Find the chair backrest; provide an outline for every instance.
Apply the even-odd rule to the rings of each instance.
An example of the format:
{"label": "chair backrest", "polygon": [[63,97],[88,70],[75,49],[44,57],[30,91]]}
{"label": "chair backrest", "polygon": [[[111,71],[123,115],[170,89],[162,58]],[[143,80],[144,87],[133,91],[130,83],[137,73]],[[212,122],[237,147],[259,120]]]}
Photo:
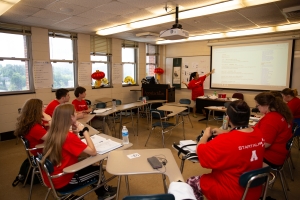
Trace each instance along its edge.
{"label": "chair backrest", "polygon": [[147,101],[148,99],[149,101],[149,96],[143,96],[139,97],[139,100],[142,101],[143,97],[145,97]]}
{"label": "chair backrest", "polygon": [[234,93],[232,96],[232,98],[237,98],[243,100],[244,100],[244,95],[241,93]]}
{"label": "chair backrest", "polygon": [[122,101],[120,100],[116,100],[116,105],[121,105],[122,103]]}
{"label": "chair backrest", "polygon": [[165,115],[164,111],[153,109],[150,110],[151,120],[152,118],[156,119],[160,119],[164,117],[165,117]]}
{"label": "chair backrest", "polygon": [[225,108],[228,108],[231,102],[227,101],[229,102],[225,102],[224,105]]}
{"label": "chair backrest", "polygon": [[127,196],[122,199],[124,200],[175,200],[175,198],[173,194],[154,194],[150,195],[143,195]]}
{"label": "chair backrest", "polygon": [[181,104],[186,104],[190,105],[191,104],[191,100],[189,99],[180,99],[179,102]]}
{"label": "chair backrest", "polygon": [[29,159],[31,166],[34,166],[34,163],[32,163],[32,158],[31,160],[32,155],[31,155],[30,151],[38,149],[36,148],[30,148],[30,144],[28,140],[23,136],[20,137],[20,138],[24,146],[27,157]]}
{"label": "chair backrest", "polygon": [[256,113],[260,112],[258,108],[252,108],[251,112],[255,112]]}
{"label": "chair backrest", "polygon": [[286,148],[289,152],[290,151],[292,146],[294,137],[290,138],[286,144]]}
{"label": "chair backrest", "polygon": [[300,131],[297,131],[299,127],[297,123],[295,122],[294,121],[292,129],[293,137],[298,136],[300,132]]}
{"label": "chair backrest", "polygon": [[87,105],[90,106],[91,105],[91,101],[87,99],[85,99]]}
{"label": "chair backrest", "polygon": [[106,108],[106,103],[100,102],[96,104],[96,108]]}
{"label": "chair backrest", "polygon": [[266,195],[266,191],[268,186],[269,178],[269,174],[271,169],[268,165],[267,167],[265,167],[254,170],[249,171],[244,173],[240,176],[239,181],[240,186],[244,187],[245,189],[242,199],[245,199],[246,196],[249,188],[251,188],[259,186],[265,184],[263,183],[267,183],[264,188],[264,196]]}

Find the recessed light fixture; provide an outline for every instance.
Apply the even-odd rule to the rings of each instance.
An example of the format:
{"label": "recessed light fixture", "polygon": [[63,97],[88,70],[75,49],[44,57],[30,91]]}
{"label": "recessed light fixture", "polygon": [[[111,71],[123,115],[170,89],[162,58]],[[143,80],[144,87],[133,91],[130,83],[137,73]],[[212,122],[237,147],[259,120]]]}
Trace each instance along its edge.
{"label": "recessed light fixture", "polygon": [[60,11],[67,13],[70,13],[74,11],[74,10],[70,8],[66,8],[62,7],[61,6]]}

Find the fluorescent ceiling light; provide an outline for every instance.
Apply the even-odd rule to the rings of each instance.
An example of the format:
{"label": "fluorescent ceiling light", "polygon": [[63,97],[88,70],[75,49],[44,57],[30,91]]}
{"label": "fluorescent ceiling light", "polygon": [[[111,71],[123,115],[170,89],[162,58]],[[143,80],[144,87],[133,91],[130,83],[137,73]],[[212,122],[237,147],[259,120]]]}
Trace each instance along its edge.
{"label": "fluorescent ceiling light", "polygon": [[[179,12],[179,19],[185,19],[195,17],[203,16],[212,14],[222,12],[233,10],[250,6],[258,5],[272,2],[279,1],[280,0],[233,0],[221,3],[203,7],[189,10],[185,11]],[[97,31],[96,33],[100,35],[108,35],[116,33],[123,32],[134,29],[146,27],[170,22],[175,21],[174,14],[171,14],[167,15],[154,18],[142,20],[140,21],[128,23],[128,24],[115,27],[108,28]]]}
{"label": "fluorescent ceiling light", "polygon": [[222,38],[235,37],[243,36],[254,35],[270,33],[284,31],[300,30],[300,23],[297,24],[294,24],[286,25],[271,27],[261,28],[248,30],[236,31],[228,32],[224,33],[212,34],[207,35],[191,36],[189,38],[182,40],[160,40],[155,43],[157,44],[169,44],[181,42],[185,42],[201,40],[218,39]]}
{"label": "fluorescent ceiling light", "polygon": [[0,16],[10,9],[13,5],[19,2],[21,0],[0,0]]}

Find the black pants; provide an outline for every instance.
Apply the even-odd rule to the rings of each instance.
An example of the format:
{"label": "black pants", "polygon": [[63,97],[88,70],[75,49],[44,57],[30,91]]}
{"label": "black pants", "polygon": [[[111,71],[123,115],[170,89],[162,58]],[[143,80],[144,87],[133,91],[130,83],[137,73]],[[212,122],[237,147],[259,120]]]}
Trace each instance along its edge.
{"label": "black pants", "polygon": [[[80,185],[84,185],[88,183],[89,182],[100,179],[99,178],[99,174],[100,168],[99,166],[89,166],[87,167],[82,169],[76,172],[75,173],[73,177],[67,185],[57,190],[59,192],[69,191],[79,186]],[[97,195],[98,196],[102,196],[107,189],[107,185],[105,185],[95,190],[95,192]],[[106,180],[103,172],[102,171],[101,180],[102,178],[101,182],[105,182]]]}
{"label": "black pants", "polygon": [[270,162],[264,158],[263,161],[264,163],[268,164],[271,168],[276,169],[280,167],[282,165],[276,165]]}

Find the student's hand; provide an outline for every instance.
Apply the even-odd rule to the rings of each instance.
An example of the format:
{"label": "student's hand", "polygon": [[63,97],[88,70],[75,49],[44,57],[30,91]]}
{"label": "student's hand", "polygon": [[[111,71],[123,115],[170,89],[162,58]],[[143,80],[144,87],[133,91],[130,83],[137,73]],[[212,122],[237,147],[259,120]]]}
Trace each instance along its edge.
{"label": "student's hand", "polygon": [[44,112],[43,111],[43,116],[42,120],[50,122],[48,121],[52,121],[50,120],[52,119],[50,115],[49,115]]}
{"label": "student's hand", "polygon": [[213,135],[213,133],[211,127],[207,127],[204,132],[203,136],[206,136],[204,137],[208,138]]}
{"label": "student's hand", "polygon": [[215,69],[214,69],[210,72],[213,73],[215,72]]}
{"label": "student's hand", "polygon": [[84,117],[84,113],[82,112],[77,112],[77,117],[76,115],[77,119],[82,119]]}
{"label": "student's hand", "polygon": [[77,133],[83,129],[84,127],[84,125],[77,121],[73,124],[72,125],[72,131],[76,133]]}

